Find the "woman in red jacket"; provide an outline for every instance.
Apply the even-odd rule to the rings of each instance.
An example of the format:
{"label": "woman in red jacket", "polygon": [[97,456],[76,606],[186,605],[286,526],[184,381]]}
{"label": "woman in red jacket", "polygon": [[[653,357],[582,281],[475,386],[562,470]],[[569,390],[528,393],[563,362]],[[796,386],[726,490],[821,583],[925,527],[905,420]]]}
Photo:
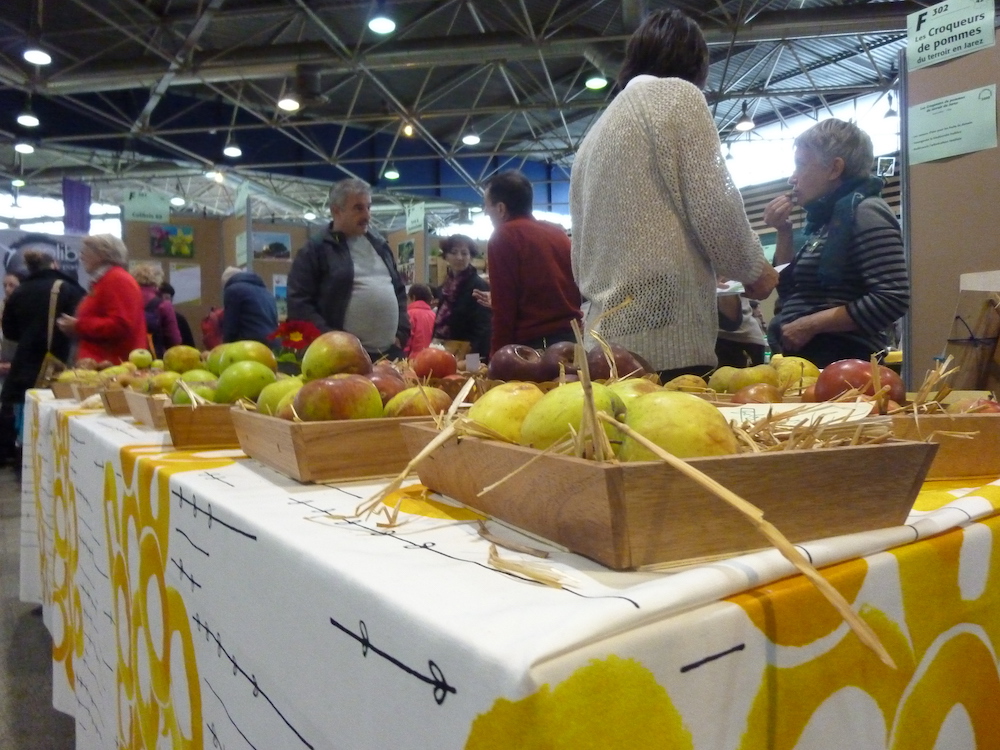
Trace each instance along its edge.
{"label": "woman in red jacket", "polygon": [[120,239],[109,233],[84,237],[80,259],[81,264],[91,279],[90,292],[79,304],[75,316],[63,315],[56,322],[63,333],[78,338],[77,361],[91,358],[99,364],[107,363],[118,364],[126,360],[132,349],[147,349],[147,340],[143,299],[138,283],[126,269],[127,249]]}

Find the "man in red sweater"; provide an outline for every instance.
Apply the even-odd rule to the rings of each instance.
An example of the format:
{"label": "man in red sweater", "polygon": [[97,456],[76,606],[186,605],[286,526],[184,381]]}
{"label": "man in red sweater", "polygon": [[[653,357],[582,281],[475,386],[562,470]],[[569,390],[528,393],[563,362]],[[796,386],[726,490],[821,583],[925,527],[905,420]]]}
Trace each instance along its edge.
{"label": "man in red sweater", "polygon": [[519,171],[505,171],[492,176],[486,183],[484,210],[493,223],[494,231],[488,243],[488,270],[491,289],[492,323],[491,354],[504,345],[515,343],[541,348],[555,342],[574,340],[570,322],[581,319],[581,296],[573,278],[570,258],[571,242],[565,231],[557,225],[537,220],[532,216],[533,188],[527,178]]}

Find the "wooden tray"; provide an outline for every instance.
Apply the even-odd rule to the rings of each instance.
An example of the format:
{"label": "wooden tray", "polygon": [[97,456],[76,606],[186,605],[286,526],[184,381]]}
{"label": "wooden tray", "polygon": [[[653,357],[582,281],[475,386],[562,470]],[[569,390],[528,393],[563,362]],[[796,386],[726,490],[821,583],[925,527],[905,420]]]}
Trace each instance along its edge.
{"label": "wooden tray", "polygon": [[73,383],[69,382],[63,382],[55,381],[50,384],[50,387],[56,399],[66,399],[75,398],[73,391]]}
{"label": "wooden tray", "polygon": [[91,396],[98,393],[100,389],[99,386],[91,384],[86,384],[74,382],[70,384],[72,393],[74,398],[79,401],[82,401]]}
{"label": "wooden tray", "polygon": [[167,404],[163,409],[166,422],[174,447],[183,450],[211,448],[239,448],[240,444],[230,414],[233,407],[229,404],[208,404],[196,406]]}
{"label": "wooden tray", "polygon": [[[494,441],[466,438],[448,441],[416,467],[421,483],[470,506],[617,569],[745,552],[767,545],[742,515],[665,463],[601,463],[557,455],[543,456],[489,493],[477,498],[478,491],[521,467],[540,453],[536,450]],[[898,525],[905,521],[937,448],[936,444],[896,441],[880,445],[765,453],[694,459],[689,462],[762,509],[766,518],[796,542]],[[432,425],[406,425],[402,432],[412,455],[438,435]]]}
{"label": "wooden tray", "polygon": [[131,414],[125,394],[125,389],[121,388],[114,388],[101,391],[101,397],[106,413],[112,416],[119,416]]}
{"label": "wooden tray", "polygon": [[410,458],[400,430],[403,423],[427,421],[427,416],[314,422],[295,422],[236,408],[230,412],[241,449],[249,456],[298,481],[319,483],[396,475],[405,467]]}
{"label": "wooden tray", "polygon": [[[927,475],[927,479],[956,479],[966,477],[1000,476],[1000,414],[961,414],[957,415],[939,414],[941,415],[901,416],[892,416],[892,429],[897,438],[909,440],[924,440],[930,437],[940,447]],[[942,432],[976,433],[970,438],[936,434]]]}
{"label": "wooden tray", "polygon": [[167,429],[166,420],[164,414],[164,407],[170,400],[164,395],[152,396],[130,390],[124,390],[125,396],[132,417],[138,422],[146,426],[159,430]]}

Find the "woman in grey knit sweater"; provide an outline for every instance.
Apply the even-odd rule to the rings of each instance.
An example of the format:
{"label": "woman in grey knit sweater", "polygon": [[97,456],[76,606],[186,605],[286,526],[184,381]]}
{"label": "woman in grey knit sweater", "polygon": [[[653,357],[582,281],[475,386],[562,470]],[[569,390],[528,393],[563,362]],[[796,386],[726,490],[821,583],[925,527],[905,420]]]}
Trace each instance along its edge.
{"label": "woman in grey knit sweater", "polygon": [[[778,287],[780,308],[768,328],[773,349],[803,357],[822,367],[845,357],[865,359],[888,347],[888,329],[906,313],[911,295],[899,221],[880,195],[883,181],[872,175],[873,149],[870,137],[853,123],[828,118],[798,136],[795,141],[795,169],[789,180],[793,191],[769,202],[763,220],[777,230],[775,264],[790,264],[782,271]],[[806,210],[806,242],[795,250],[790,215],[800,206]]]}
{"label": "woman in grey knit sweater", "polygon": [[766,298],[777,279],[746,216],[742,200],[725,166],[714,121],[701,90],[708,75],[708,49],[699,27],[680,11],[671,9],[650,13],[630,39],[618,83],[620,92],[588,133],[576,156],[571,175],[572,252],[573,274],[589,306],[587,324],[603,336],[645,357],[664,378],[687,372],[704,374],[716,365],[716,277],[721,276],[744,283],[749,297]]}

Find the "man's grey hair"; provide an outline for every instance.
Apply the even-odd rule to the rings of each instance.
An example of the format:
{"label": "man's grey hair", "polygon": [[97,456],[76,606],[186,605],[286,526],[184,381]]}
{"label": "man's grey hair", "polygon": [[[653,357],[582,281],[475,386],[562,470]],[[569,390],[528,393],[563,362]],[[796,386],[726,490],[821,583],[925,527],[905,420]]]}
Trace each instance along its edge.
{"label": "man's grey hair", "polygon": [[102,264],[126,266],[128,254],[127,248],[120,238],[110,234],[97,234],[85,237],[82,242],[84,246],[92,250],[99,258]]}
{"label": "man's grey hair", "polygon": [[832,118],[820,122],[799,135],[794,141],[794,147],[803,147],[813,150],[824,164],[829,165],[838,157],[844,160],[843,180],[870,176],[874,163],[873,145],[869,136],[854,123]]}
{"label": "man's grey hair", "polygon": [[363,180],[356,178],[349,178],[334,183],[329,192],[329,205],[343,208],[349,196],[358,194],[371,195],[371,188],[370,184]]}

